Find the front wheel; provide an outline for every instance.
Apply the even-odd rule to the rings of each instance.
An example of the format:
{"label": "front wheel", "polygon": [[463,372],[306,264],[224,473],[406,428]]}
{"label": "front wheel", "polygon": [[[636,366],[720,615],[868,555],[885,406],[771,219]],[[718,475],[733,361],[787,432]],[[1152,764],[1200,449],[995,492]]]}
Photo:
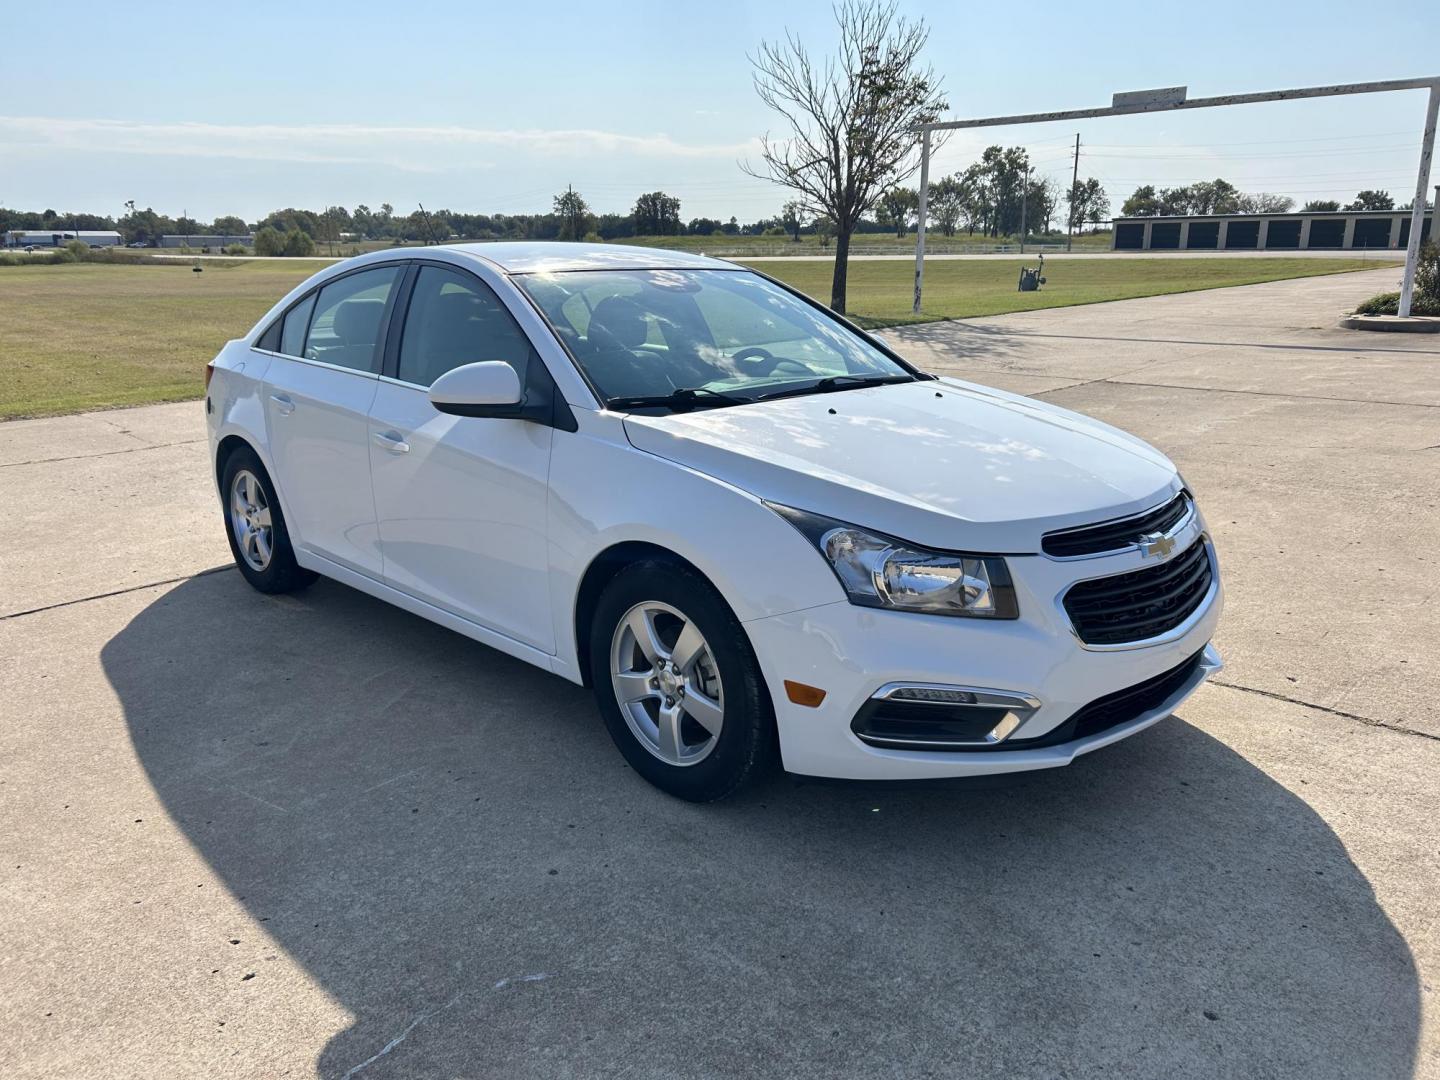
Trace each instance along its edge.
{"label": "front wheel", "polygon": [[590,667],[599,708],[614,741],[631,766],[655,786],[688,801],[704,802],[726,797],[767,768],[774,759],[774,727],[770,704],[759,668],[742,627],[710,583],[686,567],[651,560],[626,568],[608,584],[596,608],[590,640]]}

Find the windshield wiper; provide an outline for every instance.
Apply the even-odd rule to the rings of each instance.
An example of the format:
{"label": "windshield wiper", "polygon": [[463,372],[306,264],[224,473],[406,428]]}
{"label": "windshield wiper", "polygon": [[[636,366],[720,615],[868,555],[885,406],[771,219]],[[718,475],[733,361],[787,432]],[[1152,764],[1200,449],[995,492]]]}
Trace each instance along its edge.
{"label": "windshield wiper", "polygon": [[689,387],[676,390],[668,394],[617,397],[606,399],[606,408],[626,409],[650,407],[666,407],[674,409],[711,405],[736,405],[749,403],[753,399],[739,397],[701,387]]}
{"label": "windshield wiper", "polygon": [[915,381],[915,377],[908,374],[875,375],[843,374],[823,378],[814,383],[773,392],[759,396],[754,400],[763,401],[787,397],[864,388],[901,382]]}

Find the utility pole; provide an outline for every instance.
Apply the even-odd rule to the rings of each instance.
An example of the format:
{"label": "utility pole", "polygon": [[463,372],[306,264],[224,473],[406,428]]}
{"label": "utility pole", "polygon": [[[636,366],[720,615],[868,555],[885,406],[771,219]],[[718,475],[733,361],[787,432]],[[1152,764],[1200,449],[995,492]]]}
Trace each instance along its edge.
{"label": "utility pole", "polygon": [[1078,185],[1078,159],[1080,148],[1080,135],[1078,132],[1075,139],[1074,162],[1072,172],[1072,185],[1069,198],[1070,210],[1068,217],[1067,240],[1067,252],[1071,251],[1073,242],[1073,235],[1075,220],[1076,189]]}

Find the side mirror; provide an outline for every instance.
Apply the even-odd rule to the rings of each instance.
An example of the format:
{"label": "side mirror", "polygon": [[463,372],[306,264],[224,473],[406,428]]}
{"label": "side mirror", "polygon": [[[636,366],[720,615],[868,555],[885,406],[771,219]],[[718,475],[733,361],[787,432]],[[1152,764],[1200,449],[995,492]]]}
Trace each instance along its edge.
{"label": "side mirror", "polygon": [[438,412],[469,417],[513,418],[519,415],[523,395],[519,378],[514,368],[502,361],[489,361],[469,364],[452,369],[435,380],[428,392],[429,399]]}

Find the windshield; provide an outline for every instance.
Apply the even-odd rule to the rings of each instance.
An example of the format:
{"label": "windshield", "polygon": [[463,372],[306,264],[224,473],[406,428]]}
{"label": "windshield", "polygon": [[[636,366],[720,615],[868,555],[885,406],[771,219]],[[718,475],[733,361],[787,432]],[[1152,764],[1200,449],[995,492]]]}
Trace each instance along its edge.
{"label": "windshield", "polygon": [[607,404],[623,408],[692,408],[742,404],[768,396],[865,385],[869,380],[900,381],[914,378],[904,367],[821,311],[760,276],[743,270],[673,270],[579,271],[518,275],[515,279],[541,309]]}

